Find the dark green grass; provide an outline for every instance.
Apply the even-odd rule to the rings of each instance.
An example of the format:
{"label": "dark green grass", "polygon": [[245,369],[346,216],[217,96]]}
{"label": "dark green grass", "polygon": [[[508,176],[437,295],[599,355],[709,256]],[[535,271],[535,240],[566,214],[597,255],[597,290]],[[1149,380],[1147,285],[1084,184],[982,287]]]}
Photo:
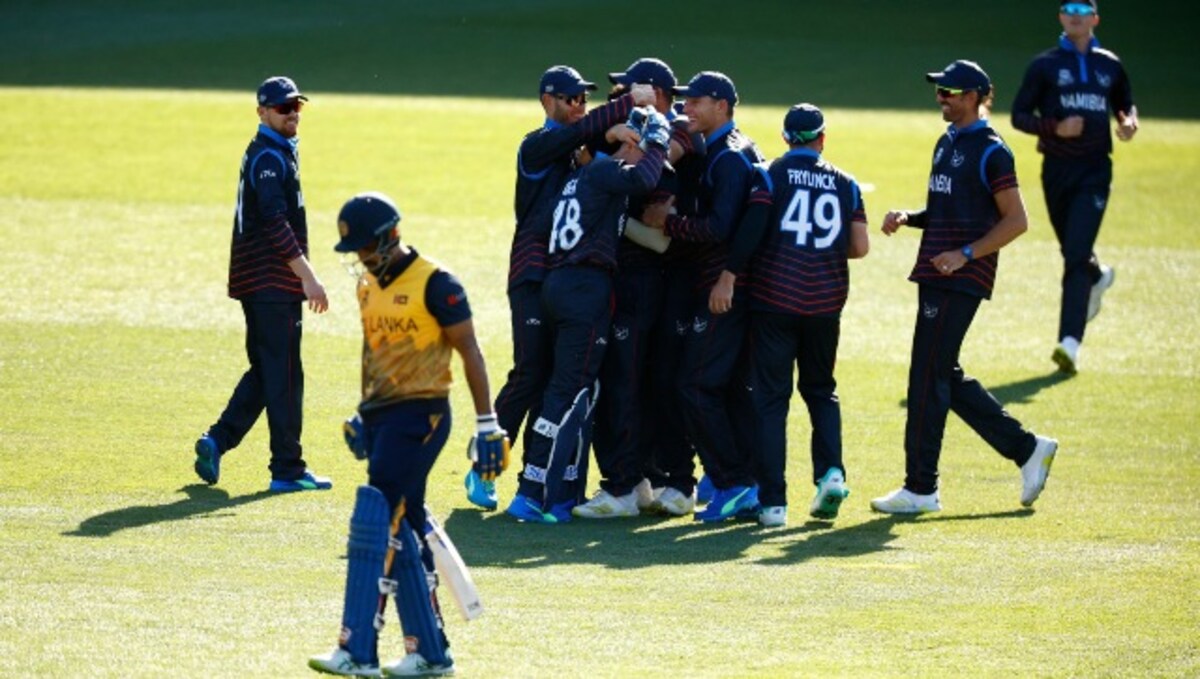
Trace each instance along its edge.
{"label": "dark green grass", "polygon": [[[997,84],[999,107],[1006,111],[1030,57],[1053,44],[1060,30],[1053,1],[957,2],[946,0],[848,0],[836,3],[807,0],[768,0],[738,4],[720,0],[671,1],[640,3],[465,0],[450,2],[324,2],[316,0],[285,2],[112,0],[0,2],[0,84],[252,90],[267,74],[289,73],[307,90],[321,91],[522,97],[534,95],[539,73],[553,63],[571,63],[598,82],[643,54],[665,57],[682,80],[702,69],[720,69],[733,77],[746,103],[782,105],[805,100],[828,106],[875,108],[923,108],[930,100],[920,75],[961,57],[978,60]],[[1200,108],[1200,72],[1186,28],[1199,16],[1193,2],[1166,0],[1148,6],[1113,0],[1103,3],[1099,38],[1125,59],[1144,116],[1193,117]]]}

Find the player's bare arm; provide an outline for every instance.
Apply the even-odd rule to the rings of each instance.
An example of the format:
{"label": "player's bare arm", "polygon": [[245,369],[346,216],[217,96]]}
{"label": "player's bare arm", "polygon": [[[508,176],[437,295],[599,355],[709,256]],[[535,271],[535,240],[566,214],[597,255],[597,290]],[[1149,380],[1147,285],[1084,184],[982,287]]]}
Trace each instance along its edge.
{"label": "player's bare arm", "polygon": [[471,318],[456,324],[442,328],[449,343],[461,356],[465,375],[472,397],[473,404],[478,415],[487,415],[492,413],[489,381],[486,368],[486,364],[478,343]]}
{"label": "player's bare arm", "polygon": [[310,310],[316,313],[324,313],[328,308],[328,300],[324,286],[317,277],[306,256],[302,255],[288,262],[288,265],[301,281]]}
{"label": "player's bare arm", "polygon": [[[1017,186],[997,192],[994,197],[1001,218],[985,235],[970,245],[974,258],[981,258],[998,251],[1024,233],[1029,225],[1022,197]],[[968,260],[962,250],[951,250],[940,253],[931,259],[932,264],[944,275],[950,275],[967,264]]]}

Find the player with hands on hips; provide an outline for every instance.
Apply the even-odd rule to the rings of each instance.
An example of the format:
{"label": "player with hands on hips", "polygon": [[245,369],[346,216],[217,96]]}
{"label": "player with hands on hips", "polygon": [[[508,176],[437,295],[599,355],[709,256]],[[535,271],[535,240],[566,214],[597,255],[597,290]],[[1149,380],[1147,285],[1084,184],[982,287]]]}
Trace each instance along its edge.
{"label": "player with hands on hips", "polygon": [[[334,250],[354,255],[363,269],[356,284],[363,331],[361,402],[342,430],[354,456],[367,459],[367,485],[359,487],[350,521],[346,584],[341,631],[336,649],[309,659],[309,667],[321,672],[351,676],[423,676],[453,673],[453,663],[438,602],[434,557],[427,539],[426,489],[429,474],[447,439],[451,429],[451,354],[459,353],[477,417],[475,444],[471,446],[482,474],[493,477],[505,468],[507,443],[492,411],[486,366],[475,333],[466,293],[457,277],[400,240],[400,213],[387,195],[363,192],[346,202],[338,216],[339,240]],[[390,665],[380,667],[377,643],[389,598],[394,598],[404,636],[405,655]]]}
{"label": "player with hands on hips", "polygon": [[938,468],[947,416],[952,411],[1001,455],[1018,467],[1022,478],[1021,505],[1030,507],[1042,493],[1058,447],[1057,441],[1027,431],[978,381],[966,374],[958,361],[962,344],[982,301],[991,297],[1001,249],[1027,230],[1028,219],[1018,185],[1013,154],[986,119],[993,93],[991,80],[978,64],[960,59],[939,72],[925,74],[927,81],[933,83],[944,121],[950,124],[935,146],[924,210],[888,212],[881,228],[889,237],[903,225],[923,230],[917,260],[908,279],[918,284],[918,302],[908,382],[905,440],[906,476],[902,487],[886,496],[873,499],[870,506],[877,511],[895,514],[916,514],[941,511]]}

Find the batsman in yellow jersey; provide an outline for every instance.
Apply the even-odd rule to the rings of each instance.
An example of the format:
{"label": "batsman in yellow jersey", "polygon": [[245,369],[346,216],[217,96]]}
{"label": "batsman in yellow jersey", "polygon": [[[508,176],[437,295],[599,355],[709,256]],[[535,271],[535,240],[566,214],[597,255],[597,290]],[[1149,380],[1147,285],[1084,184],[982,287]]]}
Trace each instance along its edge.
{"label": "batsman in yellow jersey", "polygon": [[[368,460],[368,485],[360,486],[350,522],[347,577],[341,633],[337,647],[329,653],[311,658],[308,665],[317,671],[344,676],[438,676],[454,673],[438,603],[433,557],[425,538],[425,498],[427,478],[450,433],[451,353],[459,352],[476,411],[477,432],[470,446],[474,470],[490,482],[508,466],[508,441],[492,410],[486,365],[476,339],[466,293],[458,279],[402,241],[399,232],[400,213],[389,198],[379,193],[363,193],[346,202],[338,216],[339,239],[335,251],[355,254],[362,269],[357,290],[363,326],[362,399],[357,412],[346,424],[346,442],[358,458]],[[405,653],[397,662],[381,666],[376,648],[388,597],[394,597],[404,635]]]}

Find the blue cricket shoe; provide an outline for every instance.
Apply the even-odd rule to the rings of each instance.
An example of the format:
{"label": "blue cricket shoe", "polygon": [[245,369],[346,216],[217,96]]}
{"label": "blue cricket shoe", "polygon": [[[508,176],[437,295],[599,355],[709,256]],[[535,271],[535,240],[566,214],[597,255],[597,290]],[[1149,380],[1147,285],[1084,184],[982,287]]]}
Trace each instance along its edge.
{"label": "blue cricket shoe", "polygon": [[484,481],[473,467],[467,474],[464,481],[468,500],[475,505],[489,511],[497,509],[498,503],[494,481]]}
{"label": "blue cricket shoe", "polygon": [[196,442],[195,447],[196,459],[194,463],[194,469],[197,475],[208,485],[216,484],[219,480],[221,452],[217,443],[209,434],[205,432]]}
{"label": "blue cricket shoe", "polygon": [[717,489],[713,498],[704,509],[695,513],[694,520],[705,522],[720,522],[736,516],[756,516],[759,506],[757,486],[734,486],[728,489]]}
{"label": "blue cricket shoe", "polygon": [[696,502],[700,504],[707,504],[713,499],[716,489],[711,479],[706,475],[702,475],[696,487]]}
{"label": "blue cricket shoe", "polygon": [[270,492],[292,492],[310,490],[327,490],[332,488],[332,482],[329,478],[317,476],[306,470],[304,474],[300,477],[292,480],[272,479],[269,486]]}
{"label": "blue cricket shoe", "polygon": [[572,517],[571,510],[577,503],[569,501],[555,506],[548,512],[543,512],[541,503],[521,494],[517,493],[505,511],[511,516],[522,522],[548,524],[569,523]]}

